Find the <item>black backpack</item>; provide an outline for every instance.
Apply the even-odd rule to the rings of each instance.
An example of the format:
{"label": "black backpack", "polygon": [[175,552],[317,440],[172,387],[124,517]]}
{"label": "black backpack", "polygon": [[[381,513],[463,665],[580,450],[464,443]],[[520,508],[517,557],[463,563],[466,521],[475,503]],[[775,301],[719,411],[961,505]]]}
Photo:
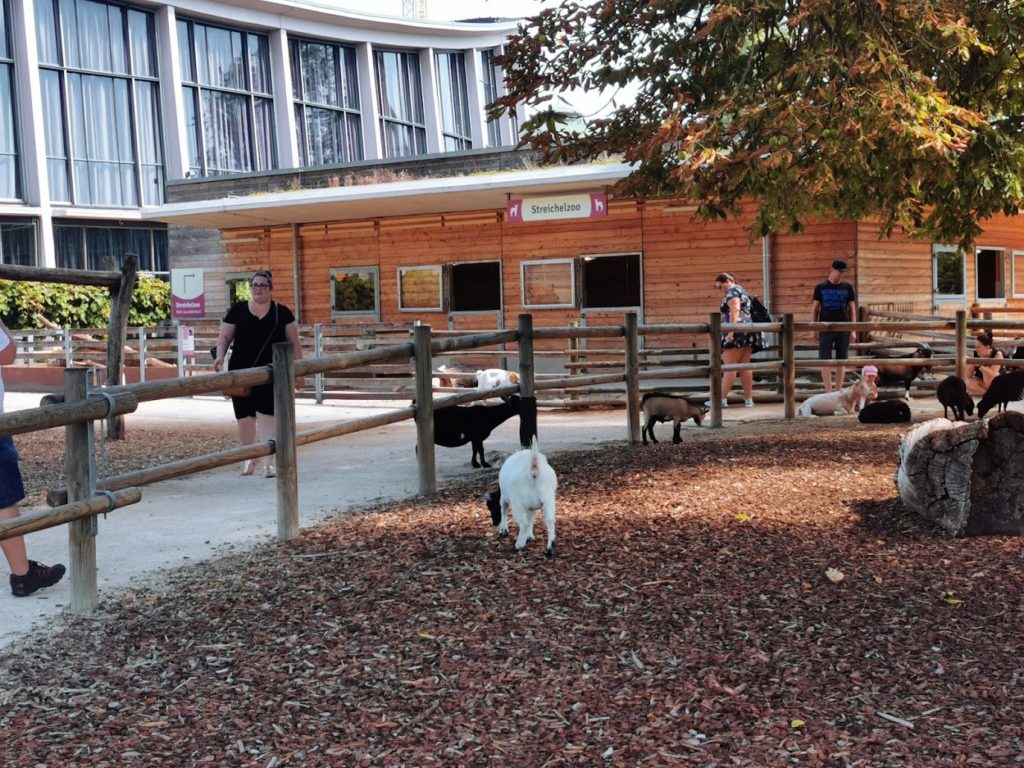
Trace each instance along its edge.
{"label": "black backpack", "polygon": [[767,308],[757,296],[750,295],[751,309],[751,321],[754,323],[769,323],[773,322],[772,318]]}

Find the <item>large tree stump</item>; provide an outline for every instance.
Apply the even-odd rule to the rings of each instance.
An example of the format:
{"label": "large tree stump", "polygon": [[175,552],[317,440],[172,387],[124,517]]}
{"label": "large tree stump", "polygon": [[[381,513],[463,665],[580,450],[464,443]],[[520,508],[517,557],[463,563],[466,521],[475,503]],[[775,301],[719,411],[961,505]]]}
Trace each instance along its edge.
{"label": "large tree stump", "polygon": [[900,444],[896,485],[903,504],[953,535],[1024,534],[1024,414],[1014,411],[1006,411],[985,419],[963,424],[937,419],[922,424],[907,433]]}

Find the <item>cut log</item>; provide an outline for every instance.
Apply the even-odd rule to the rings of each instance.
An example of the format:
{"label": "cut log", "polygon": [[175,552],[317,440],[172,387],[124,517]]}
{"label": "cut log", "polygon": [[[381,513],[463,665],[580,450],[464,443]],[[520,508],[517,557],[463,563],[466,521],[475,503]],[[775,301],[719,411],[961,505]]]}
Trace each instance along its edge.
{"label": "cut log", "polygon": [[924,423],[907,433],[900,445],[896,484],[903,505],[954,535],[1024,534],[1024,414],[1014,411],[1006,411],[985,419],[963,424],[937,419]]}

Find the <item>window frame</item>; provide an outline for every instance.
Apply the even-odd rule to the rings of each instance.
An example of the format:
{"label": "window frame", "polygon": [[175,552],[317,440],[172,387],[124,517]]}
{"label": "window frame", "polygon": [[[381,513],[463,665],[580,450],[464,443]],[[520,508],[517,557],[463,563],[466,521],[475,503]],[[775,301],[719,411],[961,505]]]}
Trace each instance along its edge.
{"label": "window frame", "polygon": [[1017,281],[1017,256],[1022,258],[1021,266],[1022,278],[1024,278],[1024,250],[1019,250],[1015,249],[1010,251],[1011,260],[1010,265],[1011,270],[1010,285],[1011,290],[1010,295],[1013,298],[1024,298],[1024,289],[1019,293],[1015,290]]}
{"label": "window frame", "polygon": [[[444,269],[443,265],[418,265],[398,266],[397,271],[397,296],[399,312],[413,313],[432,312],[445,312],[445,297],[443,275]],[[428,306],[404,307],[402,303],[403,299],[402,281],[404,273],[414,271],[436,272],[439,300],[439,305],[434,307]]]}
{"label": "window frame", "polygon": [[[997,305],[1005,303],[1007,297],[1006,282],[1006,254],[1008,249],[1004,247],[982,246],[975,246],[974,255],[974,299],[980,305]],[[1002,279],[1002,296],[981,297],[979,282],[979,258],[983,251],[988,252],[998,253],[998,271]]]}
{"label": "window frame", "polygon": [[14,44],[11,32],[11,4],[6,0],[0,0],[0,9],[2,16],[0,27],[0,37],[9,56],[0,56],[0,77],[7,77],[10,96],[9,110],[6,119],[10,120],[11,134],[13,146],[11,155],[4,153],[3,157],[11,157],[13,161],[13,197],[4,197],[0,196],[0,200],[19,202],[23,200],[22,175],[21,138],[19,126],[17,97],[18,89]]}
{"label": "window frame", "polygon": [[[359,88],[359,69],[356,46],[342,43],[298,36],[289,38],[289,54],[293,85],[292,104],[295,111],[298,146],[302,165],[310,167],[361,161],[365,159],[365,142],[362,129],[362,107]],[[345,102],[344,94],[348,92],[355,106],[343,103],[331,104],[310,100],[306,91],[302,53],[304,45],[320,45],[333,48],[336,56],[335,75],[338,84],[347,83],[356,87],[352,89],[342,86],[342,91],[337,94],[340,102]],[[329,163],[314,160],[310,154],[308,114],[313,109],[330,113],[335,116],[335,129],[340,130],[343,140],[340,145],[344,156]],[[349,123],[354,117],[357,130],[357,147],[350,143]],[[352,69],[350,73],[347,68],[350,62]]]}
{"label": "window frame", "polygon": [[[480,54],[481,80],[483,88],[484,105],[492,103],[499,97],[499,69],[493,60],[496,54],[495,49],[481,49]],[[501,119],[488,119],[485,113],[486,142],[488,147],[503,147],[502,138]]]}
{"label": "window frame", "polygon": [[[422,68],[420,66],[419,53],[415,51],[389,48],[374,48],[373,53],[374,74],[377,98],[377,130],[379,131],[382,159],[396,159],[426,154],[428,150],[426,116]],[[408,77],[414,65],[416,72],[416,94],[406,90],[402,92],[402,101],[412,108],[413,114],[408,118],[387,116],[385,108],[386,76],[385,57],[389,55],[398,56],[402,66],[398,74],[405,76],[405,82],[398,85],[409,85],[413,81]],[[388,125],[396,125],[409,130],[413,138],[414,150],[411,154],[397,154],[389,139]]]}
{"label": "window frame", "polygon": [[[932,299],[935,304],[965,304],[967,297],[966,291],[967,281],[967,271],[966,254],[957,246],[932,243]],[[938,275],[938,257],[940,253],[950,253],[959,254],[961,270],[961,284],[962,292],[958,294],[939,293]]]}
{"label": "window frame", "polygon": [[[576,308],[578,304],[578,297],[575,266],[576,260],[573,256],[562,258],[525,260],[520,262],[520,304],[525,309],[555,309]],[[550,266],[564,263],[569,270],[570,286],[570,303],[527,303],[526,279],[527,268],[534,265]]]}
{"label": "window frame", "polygon": [[[47,146],[48,175],[58,161],[62,167],[67,191],[66,199],[54,196],[52,183],[50,201],[84,207],[111,208],[136,208],[162,204],[164,197],[163,183],[166,177],[166,155],[163,143],[163,125],[158,44],[154,9],[104,0],[88,0],[95,4],[118,9],[124,70],[87,67],[85,61],[70,65],[65,38],[73,34],[77,44],[77,19],[73,28],[64,13],[64,3],[47,0],[52,12],[55,62],[40,55],[38,67],[40,81],[46,71],[55,74],[58,93],[55,97],[55,108],[59,106],[61,115],[47,118],[47,99],[43,99],[43,133],[48,137],[60,134],[64,155],[51,155]],[[125,124],[116,127],[125,129],[131,154],[131,160],[116,158],[95,158],[94,145],[78,146],[78,128],[89,129],[87,125],[76,126],[73,116],[80,114],[72,100],[77,90],[70,85],[73,78],[80,85],[82,98],[87,97],[86,83],[100,79],[124,83],[128,115],[124,116]],[[97,199],[93,186],[82,176],[92,170],[100,174],[105,166],[132,167],[132,184],[129,193],[134,199],[118,201]],[[133,44],[133,13],[143,16],[153,34],[148,41],[149,60],[144,68],[135,58],[136,48]],[[141,120],[141,83],[148,83],[157,96],[145,106],[154,110],[155,121]],[[155,176],[161,183],[158,193],[154,196],[144,183]],[[153,135],[148,137],[141,136],[143,126],[151,126]],[[48,119],[60,119],[60,127],[46,126]],[[85,190],[90,190],[89,200],[82,200]],[[152,138],[152,144],[143,142],[144,138]],[[75,0],[74,7],[77,12],[79,0]]]}
{"label": "window frame", "polygon": [[[182,101],[191,102],[195,124],[194,128],[188,124],[187,107],[185,131],[190,153],[194,151],[196,156],[188,158],[188,176],[211,177],[235,173],[259,173],[277,169],[279,165],[275,112],[276,96],[273,90],[273,66],[269,34],[258,30],[224,25],[186,16],[177,16],[176,23],[179,41],[174,55],[178,55],[181,72]],[[246,123],[243,127],[244,134],[237,137],[243,145],[247,144],[247,168],[211,168],[208,155],[206,127],[208,121],[205,94],[222,98],[241,97],[245,100],[244,109]],[[200,63],[196,27],[203,27],[204,45],[209,45],[207,30],[238,34],[240,38],[240,67],[242,87],[202,82],[203,77]],[[253,81],[253,55],[259,56],[260,51],[266,51],[266,62],[259,62],[265,66],[266,90],[258,90]],[[261,109],[269,103],[270,112],[266,126],[269,130],[265,147],[267,156],[263,157]],[[266,43],[254,53],[250,39]],[[187,64],[180,59],[185,45],[190,59]]]}
{"label": "window frame", "polygon": [[[442,151],[463,151],[473,148],[471,117],[471,111],[469,106],[468,71],[466,60],[466,52],[462,50],[434,50],[434,67],[437,80],[434,90],[440,125]],[[454,73],[462,92],[456,93],[453,88],[450,94],[451,115],[446,111],[442,89],[452,85],[451,74],[443,82],[440,76],[442,56],[447,59],[447,72]],[[460,117],[464,122],[465,133],[458,133]],[[446,125],[450,118],[456,125]],[[447,147],[449,141],[457,146]],[[452,62],[458,62],[456,66],[452,66]]]}
{"label": "window frame", "polygon": [[[380,271],[378,266],[354,266],[350,267],[330,267],[331,318],[365,317],[372,316],[376,319],[380,318],[381,305],[380,286]],[[372,274],[374,293],[374,308],[370,310],[340,310],[336,308],[335,301],[336,297],[335,290],[336,274],[341,273],[365,273]]]}
{"label": "window frame", "polygon": [[[0,220],[0,264],[9,265],[36,266],[38,262],[39,244],[39,235],[40,229],[38,220],[34,218],[5,218]],[[26,226],[30,227],[32,231],[31,238],[31,258],[29,263],[24,265],[7,260],[4,248],[3,230],[9,228]]]}
{"label": "window frame", "polygon": [[[249,285],[253,277],[253,272],[229,272],[224,275],[224,282],[226,306],[229,310],[236,303],[240,301],[248,301],[251,297],[251,289]],[[244,284],[245,291],[239,291],[233,297],[232,285],[237,283]]]}

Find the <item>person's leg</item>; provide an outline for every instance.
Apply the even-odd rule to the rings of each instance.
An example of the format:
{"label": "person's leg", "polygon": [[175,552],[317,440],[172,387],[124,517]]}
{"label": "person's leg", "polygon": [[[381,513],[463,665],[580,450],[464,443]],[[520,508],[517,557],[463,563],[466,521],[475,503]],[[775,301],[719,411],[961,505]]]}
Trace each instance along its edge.
{"label": "person's leg", "polygon": [[[722,397],[723,401],[727,399],[728,395],[734,384],[737,376],[737,371],[727,371],[723,372],[722,383]],[[742,350],[734,348],[722,349],[722,361],[725,365],[740,363]]]}
{"label": "person's leg", "polygon": [[[11,573],[18,576],[28,573],[29,566],[25,544],[23,536],[19,536],[0,542],[0,543]],[[18,510],[16,506],[11,506],[0,510],[0,520],[12,519],[18,516]]]}
{"label": "person's leg", "polygon": [[[753,371],[750,370],[740,371],[740,379],[745,401],[749,402],[752,400],[753,388]],[[743,363],[749,363],[752,357],[753,351],[752,347],[745,347],[740,350],[741,354],[738,362]]]}
{"label": "person's leg", "polygon": [[[840,333],[836,335],[835,344],[836,360],[846,360],[849,356],[850,335],[847,333]],[[845,381],[845,366],[836,367],[835,390],[843,389]]]}
{"label": "person's leg", "polygon": [[968,394],[974,397],[980,397],[984,395],[987,390],[987,388],[983,381],[972,376],[967,378],[965,382],[967,387]]}
{"label": "person's leg", "polygon": [[[265,441],[274,440],[276,436],[276,423],[274,414],[267,414],[258,412],[256,418],[259,436],[260,441]],[[266,477],[272,477],[276,475],[276,468],[273,456],[264,457],[262,465],[263,472]]]}
{"label": "person's leg", "polygon": [[[827,360],[831,359],[832,340],[832,333],[820,332],[818,340],[818,356],[820,360]],[[832,391],[832,369],[824,366],[821,370],[821,375],[825,393]]]}
{"label": "person's leg", "polygon": [[[18,516],[17,504],[25,497],[23,480],[20,470],[17,451],[12,438],[6,435],[0,439],[0,508],[0,520],[9,520]],[[0,545],[13,575],[20,576],[28,572],[29,564],[23,535],[0,542]]]}

